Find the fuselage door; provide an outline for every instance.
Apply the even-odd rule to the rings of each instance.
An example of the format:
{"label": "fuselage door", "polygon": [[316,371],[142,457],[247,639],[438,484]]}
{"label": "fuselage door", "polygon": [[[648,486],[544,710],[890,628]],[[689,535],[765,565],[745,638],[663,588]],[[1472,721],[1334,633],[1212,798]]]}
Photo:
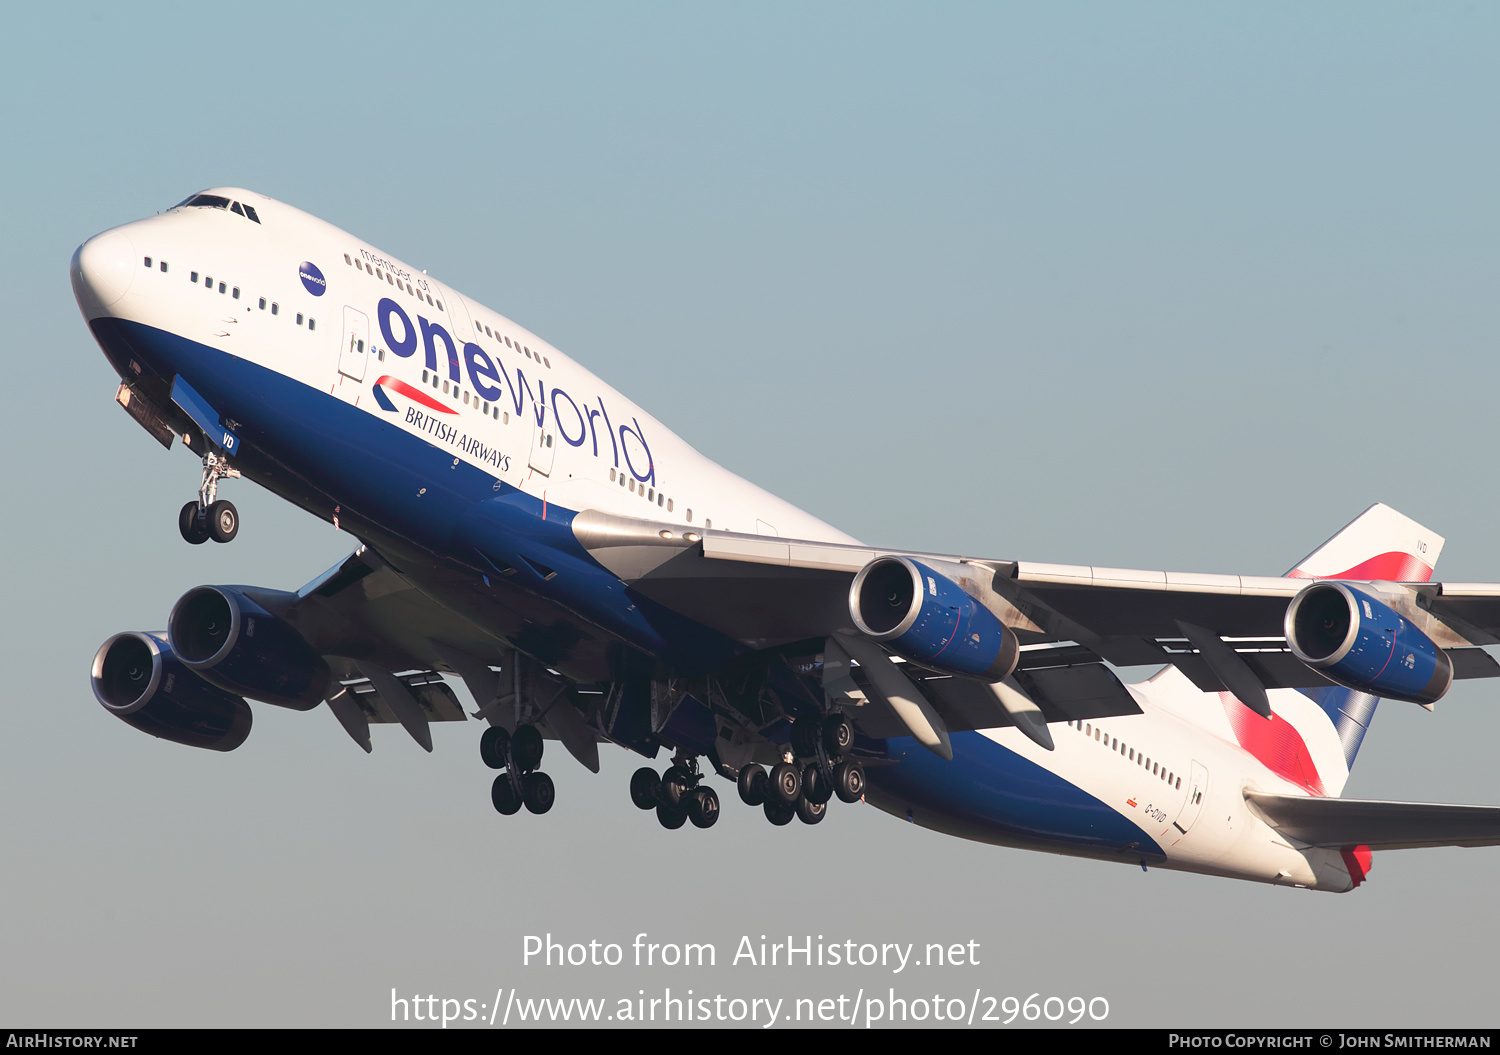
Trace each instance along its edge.
{"label": "fuselage door", "polygon": [[1208,772],[1205,766],[1194,759],[1191,763],[1188,792],[1174,824],[1181,833],[1186,834],[1201,812],[1203,801],[1206,795],[1208,783]]}
{"label": "fuselage door", "polygon": [[533,440],[529,463],[531,469],[543,475],[549,476],[552,471],[556,449],[556,430],[550,417],[543,406],[543,423],[533,429]]}
{"label": "fuselage door", "polygon": [[355,381],[362,381],[365,374],[369,350],[369,326],[367,316],[351,307],[345,305],[343,313],[343,332],[339,362],[339,373]]}

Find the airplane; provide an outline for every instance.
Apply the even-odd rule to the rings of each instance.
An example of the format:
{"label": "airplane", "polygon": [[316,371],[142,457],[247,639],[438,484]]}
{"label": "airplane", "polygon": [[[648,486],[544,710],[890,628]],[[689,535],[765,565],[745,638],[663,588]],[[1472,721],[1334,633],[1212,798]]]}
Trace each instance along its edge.
{"label": "airplane", "polygon": [[[243,476],[361,540],[354,553],[295,592],[242,585],[200,585],[180,597],[163,630],[116,633],[97,651],[90,678],[99,704],[136,729],[179,744],[227,752],[245,742],[254,715],[246,699],[302,711],[324,706],[367,753],[373,724],[398,724],[428,752],[434,723],[470,720],[447,677],[467,686],[498,813],[547,813],[557,791],[541,765],[548,740],[597,774],[601,742],[669,763],[636,770],[628,793],[666,829],[713,826],[722,805],[709,777],[723,777],[774,825],[822,822],[832,801],[869,803],[909,822],[964,838],[1067,855],[1343,893],[1364,883],[1375,849],[1500,844],[1500,808],[1340,799],[1379,697],[1431,707],[1457,678],[1496,677],[1500,667],[1481,647],[1500,643],[1500,585],[1431,582],[1444,538],[1382,504],[1372,506],[1283,576],[1196,574],[988,559],[869,546],[716,465],[566,354],[492,309],[333,225],[253,191],[221,186],[84,241],[71,257],[71,285],[92,335],[120,378],[115,401],[167,450],[179,439],[202,463],[197,495],[177,515],[186,543],[231,542],[241,521],[219,485]],[[1115,668],[1159,665],[1149,681],[1125,685]]]}

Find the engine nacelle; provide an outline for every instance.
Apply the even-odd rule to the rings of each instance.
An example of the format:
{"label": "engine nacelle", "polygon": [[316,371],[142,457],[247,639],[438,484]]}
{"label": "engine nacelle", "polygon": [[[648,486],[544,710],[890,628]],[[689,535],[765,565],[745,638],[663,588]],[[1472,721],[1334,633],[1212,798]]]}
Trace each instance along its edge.
{"label": "engine nacelle", "polygon": [[998,617],[944,574],[908,557],[881,557],[867,564],[855,577],[849,595],[850,614],[859,631],[907,659],[945,673],[981,679],[988,682],[1000,682],[1015,669],[1020,654],[1017,636]]}
{"label": "engine nacelle", "polygon": [[168,635],[173,650],[183,663],[210,682],[232,692],[261,701],[306,711],[322,702],[331,676],[327,664],[296,630],[241,591],[228,587],[203,586],[187,592],[176,604],[169,618]]}
{"label": "engine nacelle", "polygon": [[105,709],[136,729],[183,745],[229,752],[242,744],[251,730],[252,714],[246,701],[205,681],[179,661],[162,635],[126,631],[108,639],[95,656],[91,678],[94,695]]}
{"label": "engine nacelle", "polygon": [[1346,583],[1318,582],[1303,589],[1288,606],[1284,626],[1289,647],[1297,658],[1330,680],[1351,689],[1382,697],[1424,704],[1435,702],[1447,692],[1454,676],[1448,655],[1408,620],[1370,594]]}

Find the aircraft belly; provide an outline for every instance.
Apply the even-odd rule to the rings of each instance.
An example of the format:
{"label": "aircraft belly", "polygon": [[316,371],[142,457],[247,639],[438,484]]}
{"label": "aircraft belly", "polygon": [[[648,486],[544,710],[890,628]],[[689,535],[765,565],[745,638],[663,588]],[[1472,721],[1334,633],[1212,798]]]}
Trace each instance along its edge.
{"label": "aircraft belly", "polygon": [[898,764],[868,770],[874,805],[923,825],[981,841],[1041,848],[1059,852],[1118,858],[1131,862],[1161,862],[1166,857],[1160,846],[1141,827],[1098,798],[1046,768],[978,732],[963,732],[952,735],[953,762],[946,762],[909,737],[888,740],[889,757]]}

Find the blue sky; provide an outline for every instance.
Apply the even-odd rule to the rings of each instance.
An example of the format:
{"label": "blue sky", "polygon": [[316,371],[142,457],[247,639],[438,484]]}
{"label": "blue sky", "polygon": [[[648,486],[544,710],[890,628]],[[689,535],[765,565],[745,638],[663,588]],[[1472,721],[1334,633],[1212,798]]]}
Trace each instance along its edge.
{"label": "blue sky", "polygon": [[[246,525],[234,546],[189,549],[175,536],[174,513],[197,485],[191,458],[163,452],[111,404],[114,380],[73,306],[65,267],[81,240],[216,184],[244,185],[325,217],[512,317],[589,366],[721,463],[867,541],[1003,558],[1276,575],[1375,500],[1391,504],[1448,537],[1440,576],[1500,581],[1492,441],[1496,379],[1500,12],[1460,4],[1058,5],[272,5],[233,9],[85,4],[13,12],[1,44],[0,280],[4,282],[12,399],[1,423],[8,600],[0,617],[10,684],[0,747],[0,1021],[47,1025],[382,1025],[391,989],[485,999],[502,985],[542,995],[626,995],[667,985],[741,994],[828,995],[889,979],[873,974],[543,970],[518,965],[525,933],[627,942],[640,932],[732,948],[742,934],[821,934],[867,941],[980,941],[986,959],[943,976],[941,990],[1106,996],[1115,1024],[1487,1024],[1497,849],[1379,853],[1368,886],[1339,898],[960,843],[849,807],[816,829],[776,829],[732,801],[712,832],[664,832],[627,802],[631,758],[609,749],[601,776],[557,762],[558,807],[544,819],[495,817],[471,727],[440,729],[429,757],[390,727],[365,758],[326,714],[259,710],[252,739],[232,756],[196,752],[138,736],[94,705],[85,676],[95,648],[115,630],[159,628],[179,594],[205,581],[296,587],[342,557],[353,541],[247,484],[230,485]],[[1496,688],[1467,684],[1429,713],[1383,704],[1346,793],[1357,796],[1500,803],[1491,755]]]}

